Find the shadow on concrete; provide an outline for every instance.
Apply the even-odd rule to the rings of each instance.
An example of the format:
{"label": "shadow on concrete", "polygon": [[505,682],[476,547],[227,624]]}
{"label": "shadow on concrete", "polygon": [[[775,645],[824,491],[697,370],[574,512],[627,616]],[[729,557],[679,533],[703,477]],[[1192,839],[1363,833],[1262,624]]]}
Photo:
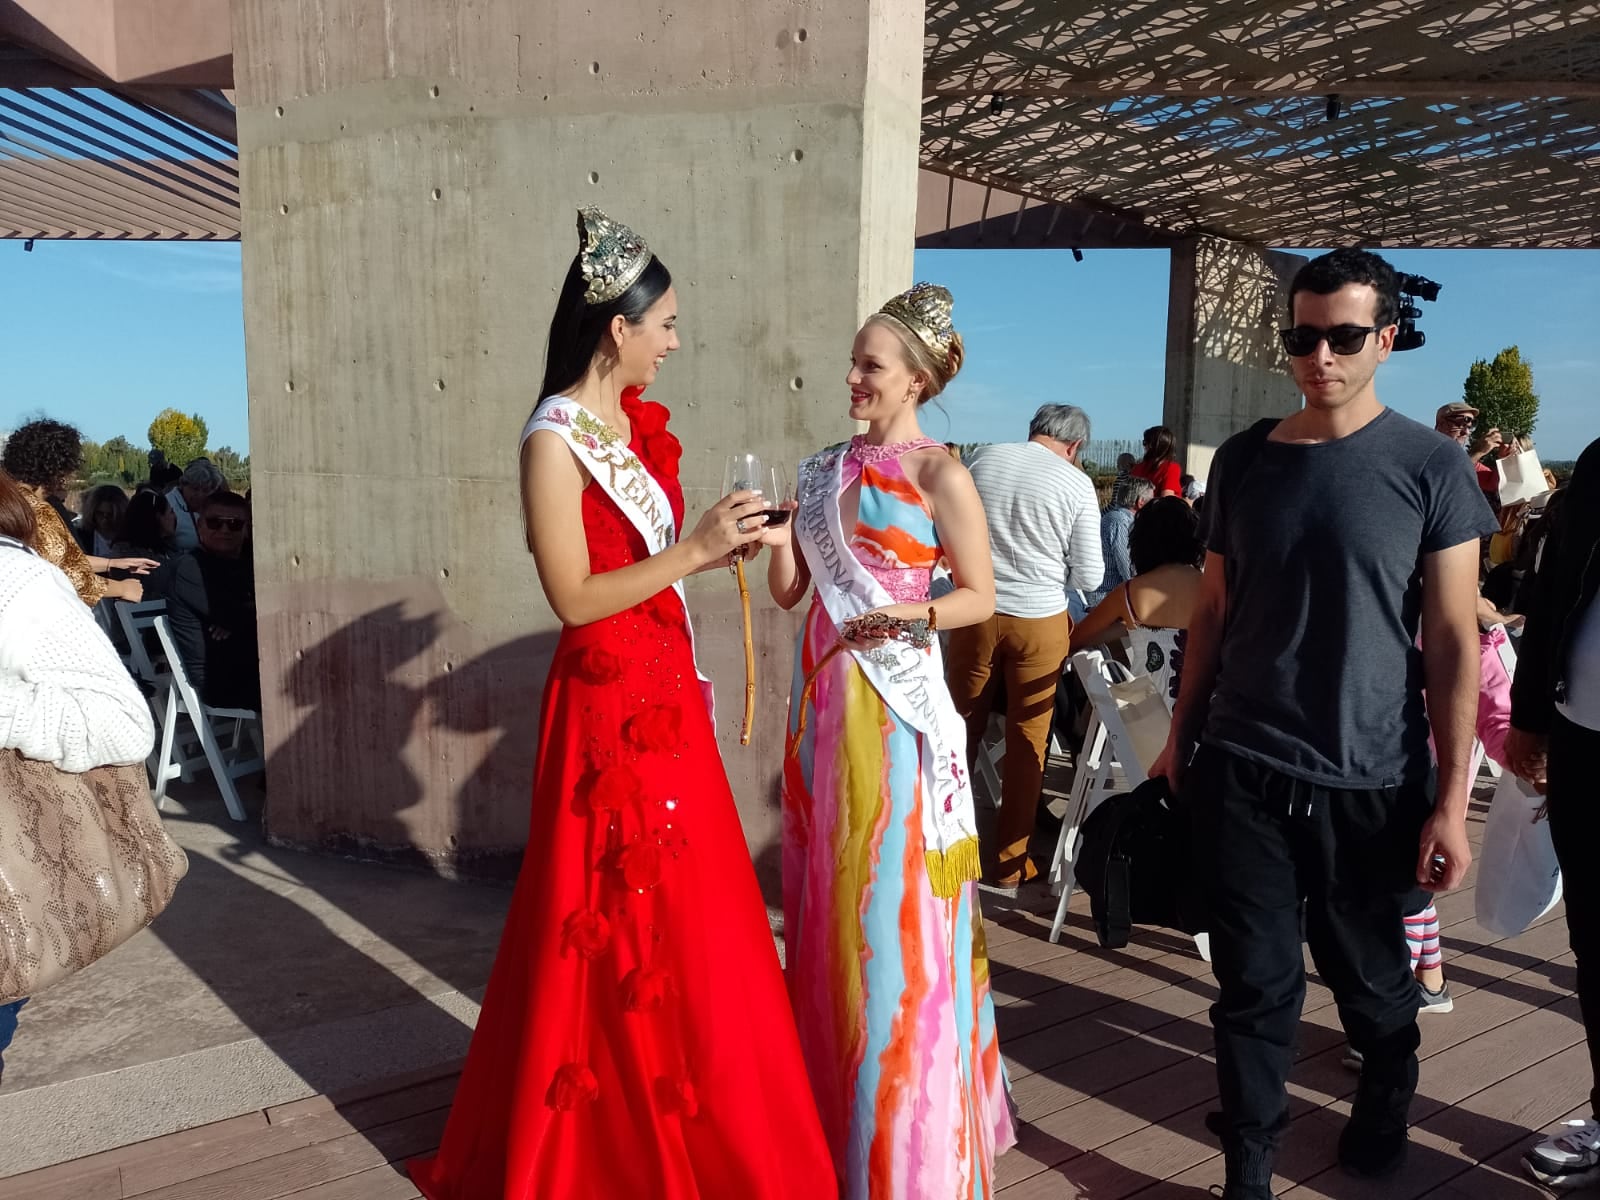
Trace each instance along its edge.
{"label": "shadow on concrete", "polygon": [[[419,720],[486,739],[488,751],[455,788],[454,802],[462,821],[511,795],[530,796],[539,719],[537,705],[507,704],[505,697],[542,688],[543,674],[527,679],[529,661],[548,662],[557,635],[536,635],[497,647],[430,681],[414,682],[441,634],[442,614],[409,617],[394,603],[351,621],[299,657],[284,684],[300,718],[268,762],[269,799],[260,783],[242,789],[253,811],[289,809],[289,824],[304,832],[312,817],[297,811],[296,778],[308,769],[327,769],[366,814],[373,835],[358,842],[333,836],[285,845],[229,820],[210,800],[192,801],[210,791],[207,780],[181,791],[193,809],[186,818],[221,834],[214,855],[191,853],[191,872],[171,909],[152,928],[157,938],[276,1056],[318,1094],[347,1088],[393,1058],[391,1072],[459,1057],[470,1039],[470,1003],[449,1010],[429,1001],[452,991],[474,1000],[487,980],[511,894],[505,886],[457,887],[439,876],[454,872],[412,849],[406,811],[419,803],[425,790],[403,752]],[[461,866],[481,880],[512,880],[522,855],[519,845],[462,857]],[[353,745],[329,746],[326,730],[352,724],[318,720],[324,705],[348,706],[366,714]],[[347,1025],[351,1036],[335,1050],[306,1031],[329,1023]],[[378,1014],[401,1008],[407,1014],[401,1047]]]}

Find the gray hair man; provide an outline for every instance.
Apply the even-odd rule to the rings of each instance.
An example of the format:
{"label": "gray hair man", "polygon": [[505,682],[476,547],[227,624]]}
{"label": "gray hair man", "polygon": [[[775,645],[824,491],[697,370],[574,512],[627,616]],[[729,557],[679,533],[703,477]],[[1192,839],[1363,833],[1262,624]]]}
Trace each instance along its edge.
{"label": "gray hair man", "polygon": [[1129,548],[1130,534],[1136,514],[1155,499],[1155,486],[1150,480],[1139,477],[1131,477],[1119,495],[1113,495],[1111,504],[1101,516],[1100,527],[1104,573],[1100,587],[1087,598],[1091,609],[1110,592],[1135,575]]}
{"label": "gray hair man", "polygon": [[167,496],[177,516],[177,523],[173,538],[174,545],[181,552],[192,551],[200,545],[196,516],[213,494],[227,489],[226,481],[220,470],[208,460],[201,458],[189,463],[178,483]]}
{"label": "gray hair man", "polygon": [[1034,826],[1058,678],[1070,649],[1069,591],[1097,589],[1103,573],[1099,507],[1092,482],[1076,464],[1091,431],[1088,416],[1076,406],[1053,404],[1040,407],[1031,422],[1028,442],[982,446],[966,460],[986,512],[995,569],[996,613],[986,622],[951,632],[948,681],[956,707],[967,723],[969,755],[975,755],[1002,679],[1006,698],[1006,749],[998,832],[998,872],[986,886],[1010,895],[1039,872],[1028,856],[1028,842]]}

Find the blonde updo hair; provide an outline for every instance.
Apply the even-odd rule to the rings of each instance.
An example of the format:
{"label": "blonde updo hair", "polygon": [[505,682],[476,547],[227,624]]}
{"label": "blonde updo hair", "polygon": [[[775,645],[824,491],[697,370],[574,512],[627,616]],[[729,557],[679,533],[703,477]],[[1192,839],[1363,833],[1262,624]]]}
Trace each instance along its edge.
{"label": "blonde updo hair", "polygon": [[872,316],[867,323],[879,325],[892,331],[900,342],[906,363],[912,372],[922,378],[925,386],[918,400],[919,406],[938,396],[959,372],[964,361],[964,346],[960,333],[953,333],[948,354],[948,366],[941,366],[928,346],[906,326],[892,317],[879,313]]}

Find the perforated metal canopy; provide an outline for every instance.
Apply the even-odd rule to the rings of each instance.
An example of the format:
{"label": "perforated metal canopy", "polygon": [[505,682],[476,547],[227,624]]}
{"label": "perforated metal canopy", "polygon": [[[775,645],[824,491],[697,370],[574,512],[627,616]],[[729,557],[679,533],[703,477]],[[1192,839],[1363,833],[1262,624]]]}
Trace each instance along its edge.
{"label": "perforated metal canopy", "polygon": [[[1163,245],[1197,232],[1278,245],[1589,247],[1600,243],[1600,3],[1542,0],[928,0],[921,158],[925,170],[945,178],[923,182],[917,227],[920,245]],[[115,95],[72,85],[50,91],[61,64],[9,59],[1,44],[0,105],[0,237],[237,238],[238,176],[231,107],[219,93],[167,90],[156,104],[120,84]]]}
{"label": "perforated metal canopy", "polygon": [[[1600,243],[1600,4],[1552,0],[1300,0],[1135,0],[1089,4],[1039,0],[929,0],[921,158],[926,169],[1064,207],[1075,220],[1056,224],[1055,244],[1097,218],[1143,228],[1151,239],[1202,232],[1279,245],[1590,247]],[[1004,241],[1004,222],[985,241]]]}

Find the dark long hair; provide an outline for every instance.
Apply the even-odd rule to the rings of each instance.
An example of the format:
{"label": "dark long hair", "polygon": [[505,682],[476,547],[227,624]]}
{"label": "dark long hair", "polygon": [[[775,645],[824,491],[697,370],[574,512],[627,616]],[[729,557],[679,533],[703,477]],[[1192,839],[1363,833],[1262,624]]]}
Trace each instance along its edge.
{"label": "dark long hair", "polygon": [[1146,451],[1142,461],[1148,466],[1153,466],[1166,461],[1175,461],[1174,447],[1175,441],[1174,436],[1170,428],[1163,426],[1156,426],[1146,430],[1143,435],[1146,442],[1154,441],[1154,446]]}
{"label": "dark long hair", "polygon": [[564,393],[580,381],[589,368],[613,318],[620,314],[631,324],[637,325],[672,284],[671,275],[659,259],[652,257],[639,279],[622,295],[605,304],[590,306],[584,296],[586,285],[581,272],[581,255],[574,258],[566,277],[551,324],[547,344],[544,376],[538,399]]}
{"label": "dark long hair", "polygon": [[124,543],[134,548],[147,551],[163,550],[167,547],[160,528],[160,518],[169,508],[169,503],[165,495],[158,492],[145,490],[138,493],[129,501],[117,538],[118,543]]}
{"label": "dark long hair", "polygon": [[1168,496],[1148,504],[1138,513],[1129,532],[1128,547],[1135,574],[1143,574],[1164,565],[1177,564],[1200,566],[1205,556],[1205,548],[1199,532],[1199,516],[1180,497]]}

